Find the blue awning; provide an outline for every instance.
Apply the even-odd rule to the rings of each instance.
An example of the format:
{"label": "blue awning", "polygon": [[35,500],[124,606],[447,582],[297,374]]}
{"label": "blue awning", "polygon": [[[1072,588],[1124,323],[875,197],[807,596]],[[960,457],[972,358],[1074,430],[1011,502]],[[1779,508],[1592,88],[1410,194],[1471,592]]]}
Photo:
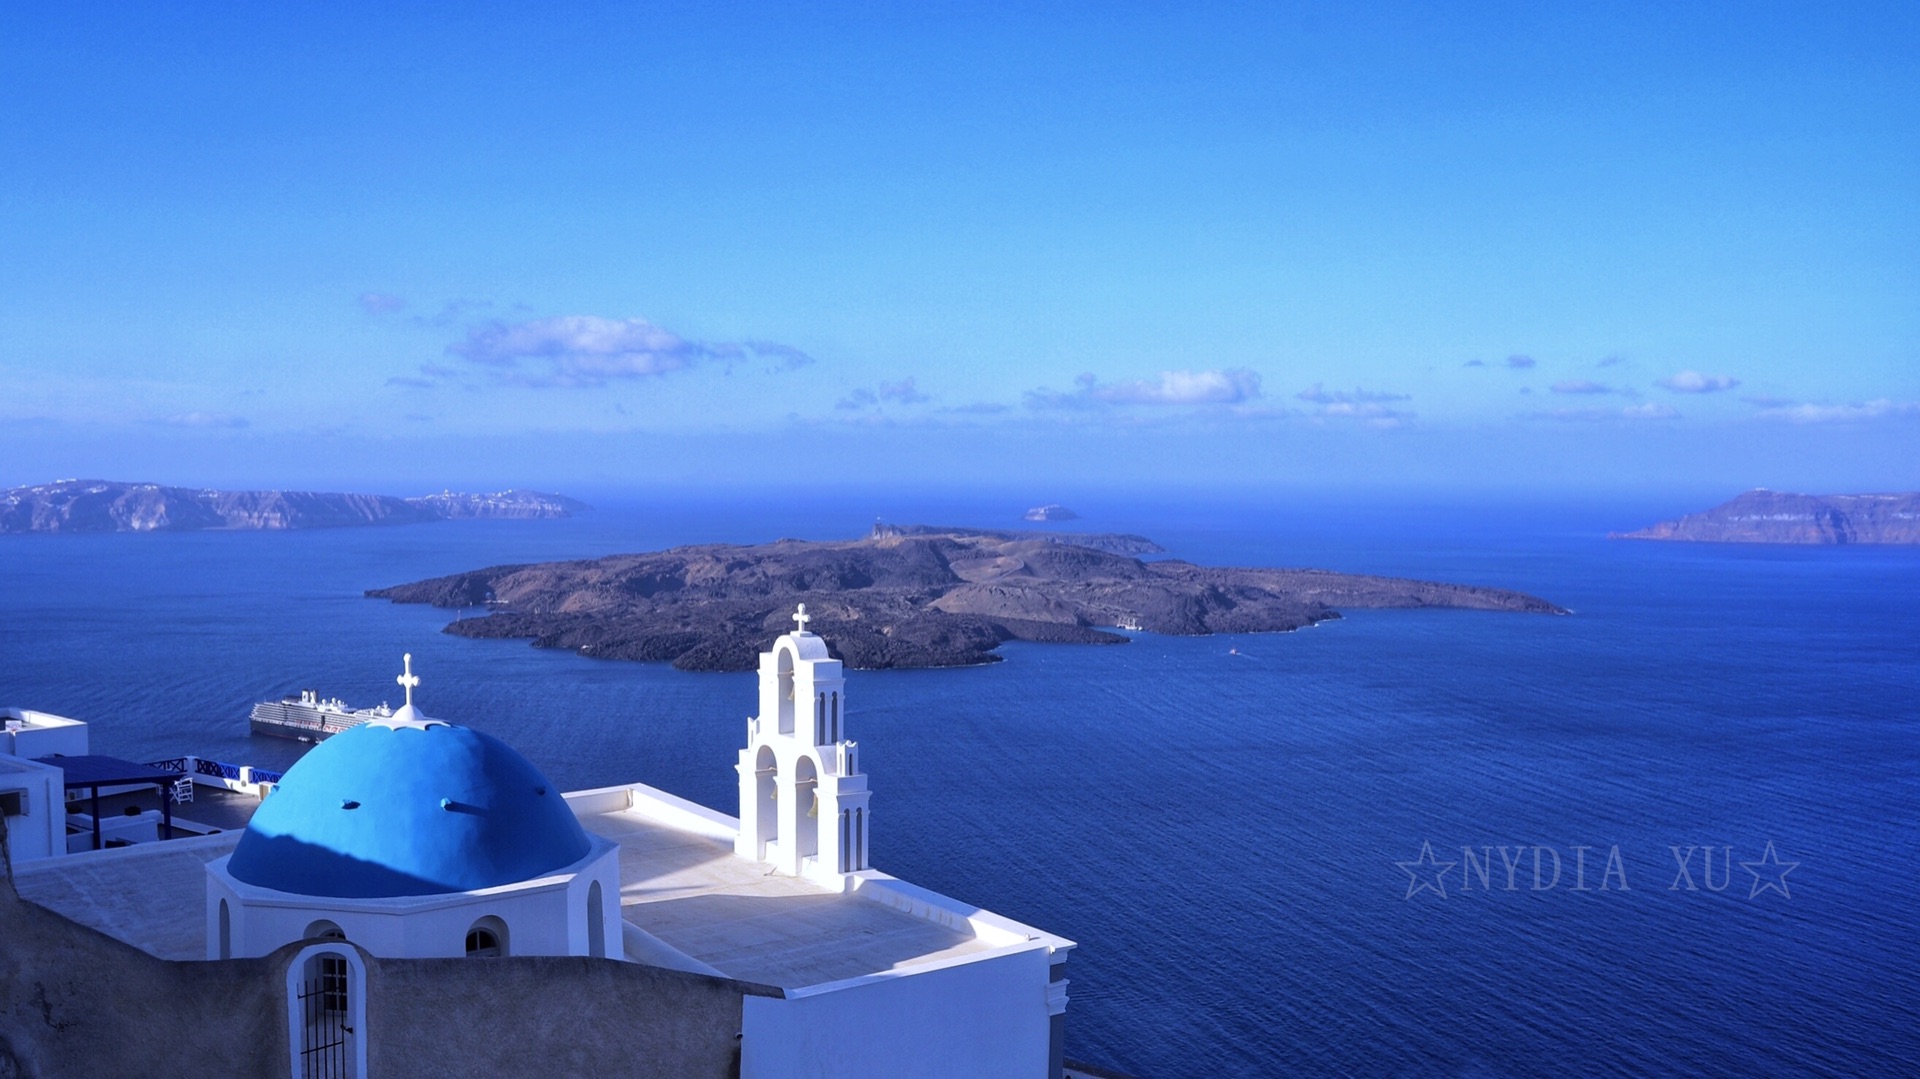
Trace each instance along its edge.
{"label": "blue awning", "polygon": [[35,758],[37,762],[63,769],[66,789],[133,784],[169,784],[182,777],[178,774],[144,764],[110,756],[90,755],[57,755]]}

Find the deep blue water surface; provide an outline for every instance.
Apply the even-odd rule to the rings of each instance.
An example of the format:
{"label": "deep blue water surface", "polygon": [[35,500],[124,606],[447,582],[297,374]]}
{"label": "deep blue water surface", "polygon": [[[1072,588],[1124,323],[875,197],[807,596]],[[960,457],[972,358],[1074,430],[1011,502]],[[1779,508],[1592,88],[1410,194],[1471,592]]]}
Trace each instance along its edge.
{"label": "deep blue water surface", "polygon": [[[1069,1055],[1148,1075],[1878,1075],[1920,1072],[1920,551],[1611,543],[1602,537],[1687,507],[1458,507],[1108,499],[1079,503],[1089,528],[1142,531],[1196,562],[1315,566],[1522,588],[1575,610],[1566,618],[1441,611],[1364,612],[1291,635],[1138,639],[1123,647],[1008,645],[1004,664],[966,670],[853,673],[848,727],[872,776],[874,863],[900,876],[1075,938]],[[89,719],[96,751],[144,759],[187,752],[274,767],[292,763],[296,745],[245,733],[251,703],[307,686],[361,705],[394,698],[399,652],[413,651],[426,711],[507,738],[568,789],[639,779],[732,812],[734,755],[755,700],[751,675],[698,675],[440,635],[449,613],[360,599],[362,589],[485,565],[705,542],[853,536],[874,519],[1005,525],[1018,502],[840,494],[807,504],[799,491],[773,499],[646,498],[563,523],[474,522],[332,532],[8,537],[0,542],[0,701]],[[1408,893],[1424,842],[1445,890]]]}

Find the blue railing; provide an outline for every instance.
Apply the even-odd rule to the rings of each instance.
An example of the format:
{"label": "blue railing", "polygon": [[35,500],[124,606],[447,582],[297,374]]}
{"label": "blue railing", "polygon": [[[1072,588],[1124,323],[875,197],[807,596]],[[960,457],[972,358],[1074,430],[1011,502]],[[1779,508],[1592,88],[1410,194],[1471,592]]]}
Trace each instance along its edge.
{"label": "blue railing", "polygon": [[241,766],[205,759],[197,759],[196,764],[196,773],[226,779],[237,780],[241,778]]}
{"label": "blue railing", "polygon": [[163,760],[148,762],[149,767],[172,772],[182,773],[186,771],[186,758],[172,758]]}
{"label": "blue railing", "polygon": [[278,784],[285,773],[270,771],[256,768],[251,772],[254,783],[265,783]]}

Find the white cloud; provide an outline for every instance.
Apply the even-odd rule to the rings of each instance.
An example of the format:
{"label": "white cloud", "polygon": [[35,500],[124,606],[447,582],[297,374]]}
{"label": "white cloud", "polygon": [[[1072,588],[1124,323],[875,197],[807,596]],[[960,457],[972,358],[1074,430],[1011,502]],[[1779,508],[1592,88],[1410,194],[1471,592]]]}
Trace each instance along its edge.
{"label": "white cloud", "polygon": [[914,404],[927,402],[932,399],[930,395],[918,390],[915,378],[909,377],[896,382],[881,382],[878,389],[878,397],[882,400],[891,401],[902,404]]}
{"label": "white cloud", "polygon": [[877,390],[864,387],[856,388],[836,402],[835,408],[841,410],[857,410],[877,406],[885,402],[907,405],[921,404],[930,401],[932,397],[917,388],[916,378],[908,377],[898,381],[879,383]]}
{"label": "white cloud", "polygon": [[1587,395],[1606,394],[1614,392],[1609,386],[1589,380],[1578,379],[1558,381],[1552,384],[1550,388],[1554,393]]}
{"label": "white cloud", "polygon": [[[613,319],[584,315],[536,319],[519,323],[491,322],[470,330],[464,339],[448,346],[447,352],[495,370],[500,380],[528,386],[601,386],[612,380],[663,376],[709,360],[735,361],[753,357],[774,359],[782,367],[796,367],[811,360],[798,349],[770,342],[703,342],[683,338],[642,318]],[[533,372],[522,366],[531,361]]]}
{"label": "white cloud", "polygon": [[1653,402],[1647,402],[1617,409],[1607,408],[1558,408],[1525,413],[1522,418],[1569,422],[1587,422],[1591,423],[1610,422],[1624,419],[1630,421],[1665,420],[1678,418],[1681,414],[1671,406]]}
{"label": "white cloud", "polygon": [[839,410],[857,410],[875,405],[878,399],[876,394],[872,391],[863,387],[855,389],[837,401],[834,407]]}
{"label": "white cloud", "polygon": [[232,413],[213,411],[200,411],[196,410],[160,418],[154,421],[162,425],[198,429],[237,429],[249,426],[249,421],[244,417]]}
{"label": "white cloud", "polygon": [[384,293],[370,291],[360,294],[357,298],[357,303],[368,313],[378,315],[399,311],[406,306],[406,301],[400,297]]}
{"label": "white cloud", "polygon": [[1350,392],[1324,390],[1320,383],[1316,383],[1312,386],[1296,394],[1297,399],[1320,404],[1347,404],[1373,402],[1388,402],[1409,400],[1411,395],[1386,392],[1368,391],[1358,388]]}
{"label": "white cloud", "polygon": [[1517,369],[1529,369],[1536,366],[1536,360],[1530,356],[1519,354],[1506,357],[1505,365],[1510,368]]}
{"label": "white cloud", "polygon": [[1333,419],[1349,419],[1363,422],[1369,426],[1387,428],[1400,426],[1415,416],[1414,412],[1394,409],[1374,401],[1335,401],[1321,406],[1316,412],[1316,416]]}
{"label": "white cloud", "polygon": [[1896,417],[1920,415],[1920,402],[1901,402],[1883,398],[1868,401],[1835,405],[1802,404],[1766,407],[1755,414],[1759,417],[1800,424],[1857,422]]}
{"label": "white cloud", "polygon": [[1738,379],[1723,375],[1708,375],[1692,370],[1683,370],[1665,378],[1659,379],[1656,384],[1673,392],[1695,394],[1711,393],[1732,389],[1740,384]]}
{"label": "white cloud", "polygon": [[1627,406],[1620,411],[1620,415],[1629,419],[1671,419],[1680,416],[1678,410],[1669,405],[1655,402],[1648,402],[1637,405]]}
{"label": "white cloud", "polygon": [[1157,379],[1129,380],[1102,384],[1091,372],[1077,377],[1075,391],[1064,393],[1044,389],[1029,392],[1026,396],[1028,406],[1037,408],[1086,407],[1108,405],[1167,405],[1184,406],[1241,404],[1261,396],[1260,375],[1247,368],[1162,372]]}

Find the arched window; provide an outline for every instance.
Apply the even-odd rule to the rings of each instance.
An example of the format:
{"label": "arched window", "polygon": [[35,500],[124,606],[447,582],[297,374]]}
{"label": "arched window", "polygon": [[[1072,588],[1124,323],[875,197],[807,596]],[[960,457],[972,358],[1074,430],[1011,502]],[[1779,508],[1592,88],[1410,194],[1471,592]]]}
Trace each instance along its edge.
{"label": "arched window", "polygon": [[757,823],[754,849],[756,858],[767,858],[766,844],[778,840],[780,832],[778,818],[778,781],[777,758],[771,746],[762,745],[756,756],[756,805],[753,817]]}
{"label": "arched window", "polygon": [[347,940],[346,934],[338,925],[329,920],[321,919],[310,924],[305,931],[304,939]]}
{"label": "arched window", "polygon": [[465,955],[470,958],[498,957],[508,955],[508,935],[505,923],[497,917],[487,916],[476,921],[468,931],[465,940]]}
{"label": "arched window", "polygon": [[603,890],[600,882],[596,880],[590,884],[587,900],[588,954],[594,957],[607,958],[603,905]]}
{"label": "arched window", "polygon": [[778,697],[776,704],[778,711],[777,728],[779,734],[792,735],[795,731],[795,657],[791,648],[781,647],[776,652],[777,692]]}
{"label": "arched window", "polygon": [[791,810],[794,814],[793,843],[796,857],[801,859],[818,856],[818,838],[823,827],[829,823],[817,820],[818,811],[817,792],[817,771],[810,756],[802,755],[797,761],[794,774],[795,805]]}

